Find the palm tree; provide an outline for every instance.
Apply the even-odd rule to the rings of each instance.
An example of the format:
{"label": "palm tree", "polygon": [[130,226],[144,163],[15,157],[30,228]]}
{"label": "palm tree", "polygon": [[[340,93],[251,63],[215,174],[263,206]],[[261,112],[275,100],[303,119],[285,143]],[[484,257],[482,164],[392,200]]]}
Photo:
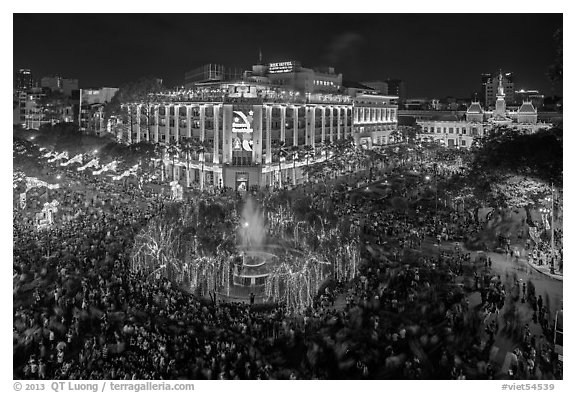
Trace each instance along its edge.
{"label": "palm tree", "polygon": [[296,177],[296,161],[298,158],[301,149],[299,145],[294,145],[290,147],[290,150],[293,162],[293,184],[295,185],[297,184]]}
{"label": "palm tree", "polygon": [[164,156],[164,152],[165,148],[162,144],[158,142],[159,143],[154,143],[153,147],[154,151],[154,155],[155,157],[159,157],[161,165],[161,181],[164,181],[165,169]]}
{"label": "palm tree", "polygon": [[178,154],[180,149],[176,141],[171,141],[166,148],[168,155],[172,157],[172,180],[175,180],[175,159]]}
{"label": "palm tree", "polygon": [[279,186],[281,189],[282,185],[282,180],[281,163],[282,157],[286,157],[289,153],[285,146],[285,141],[280,141],[275,144],[274,148],[277,150],[279,159]]}
{"label": "palm tree", "polygon": [[[198,142],[195,146],[195,150],[198,155],[201,162],[200,185],[200,189],[203,190],[204,188],[204,172],[205,154],[206,150],[210,148],[212,146],[205,140],[203,140]],[[201,154],[201,159],[200,157]]]}
{"label": "palm tree", "polygon": [[[315,151],[313,147],[309,145],[306,145],[302,147],[306,160],[306,167],[308,167],[310,157],[314,157],[315,153]],[[309,181],[309,176],[307,176],[307,181]]]}
{"label": "palm tree", "polygon": [[184,152],[186,156],[186,166],[187,170],[186,175],[186,187],[190,187],[190,157],[191,153],[195,151],[194,148],[194,142],[192,138],[186,137],[182,139],[181,148],[182,152]]}
{"label": "palm tree", "polygon": [[205,140],[200,141],[195,139],[190,141],[190,146],[191,150],[198,156],[198,161],[201,162],[200,181],[200,189],[203,190],[204,186],[204,171],[205,155],[206,151],[212,147],[210,143]]}

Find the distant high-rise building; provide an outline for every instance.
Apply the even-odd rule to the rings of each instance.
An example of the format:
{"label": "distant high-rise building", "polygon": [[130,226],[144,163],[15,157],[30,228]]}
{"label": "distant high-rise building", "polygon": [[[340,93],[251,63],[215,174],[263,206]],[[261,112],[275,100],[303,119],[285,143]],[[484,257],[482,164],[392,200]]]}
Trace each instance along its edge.
{"label": "distant high-rise building", "polygon": [[191,87],[197,84],[206,83],[230,81],[237,81],[242,79],[242,73],[239,69],[232,68],[219,64],[206,64],[202,66],[194,69],[185,73],[184,82],[185,87]]}
{"label": "distant high-rise building", "polygon": [[82,89],[82,103],[87,105],[98,104],[104,104],[109,102],[119,89],[117,88],[106,87],[102,87],[102,88]]}
{"label": "distant high-rise building", "polygon": [[23,91],[30,90],[34,85],[33,76],[30,69],[20,69],[16,72],[15,79],[15,86],[16,90]]}
{"label": "distant high-rise building", "polygon": [[399,104],[403,104],[406,99],[406,84],[403,80],[397,79],[389,79],[386,81],[388,88],[388,95],[398,96],[399,98],[398,100]]}
{"label": "distant high-rise building", "polygon": [[78,90],[78,79],[71,79],[63,78],[59,76],[48,76],[42,78],[40,84],[41,87],[50,89],[52,91],[57,91],[62,92],[65,96],[70,97],[73,90]]}
{"label": "distant high-rise building", "polygon": [[520,90],[515,91],[515,104],[520,105],[529,100],[536,108],[541,108],[544,103],[544,95],[537,90],[520,89]]}
{"label": "distant high-rise building", "polygon": [[[481,73],[482,89],[482,98],[481,103],[486,107],[491,107],[496,104],[499,82],[499,77],[501,73]],[[502,85],[504,89],[506,104],[514,104],[514,92],[515,94],[513,73],[508,72],[506,73],[502,73]]]}
{"label": "distant high-rise building", "polygon": [[364,85],[372,88],[378,92],[380,94],[384,95],[388,95],[388,83],[384,81],[373,81],[369,82],[360,82]]}

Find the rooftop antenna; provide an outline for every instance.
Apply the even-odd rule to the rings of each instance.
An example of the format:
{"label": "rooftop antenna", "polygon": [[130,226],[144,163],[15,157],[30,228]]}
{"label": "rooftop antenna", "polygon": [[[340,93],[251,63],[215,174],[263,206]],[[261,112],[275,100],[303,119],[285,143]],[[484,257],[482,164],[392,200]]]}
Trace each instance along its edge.
{"label": "rooftop antenna", "polygon": [[260,65],[264,64],[262,62],[262,51],[260,46],[259,49],[259,65]]}

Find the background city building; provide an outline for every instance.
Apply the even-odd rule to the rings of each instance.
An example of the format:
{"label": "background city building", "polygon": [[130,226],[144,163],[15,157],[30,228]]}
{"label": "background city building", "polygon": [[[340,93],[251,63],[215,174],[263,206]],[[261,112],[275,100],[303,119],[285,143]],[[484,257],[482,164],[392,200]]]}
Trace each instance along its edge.
{"label": "background city building", "polygon": [[515,90],[514,77],[512,72],[500,73],[484,73],[481,75],[482,85],[482,103],[484,107],[492,107],[496,104],[499,80],[499,75],[502,75],[502,85],[504,89],[506,104],[510,105],[514,104],[515,98],[514,94]]}
{"label": "background city building", "polygon": [[14,84],[14,88],[18,91],[26,91],[34,87],[34,79],[32,73],[30,69],[19,69],[15,75]]}
{"label": "background city building", "polygon": [[73,79],[63,78],[59,76],[46,76],[41,78],[40,83],[40,87],[49,89],[53,92],[61,92],[64,96],[69,97],[72,95],[72,90],[78,90],[78,79]]}
{"label": "background city building", "polygon": [[388,90],[387,94],[390,95],[399,97],[398,100],[399,105],[403,105],[407,97],[406,82],[402,80],[398,79],[389,79],[385,82],[387,83]]}

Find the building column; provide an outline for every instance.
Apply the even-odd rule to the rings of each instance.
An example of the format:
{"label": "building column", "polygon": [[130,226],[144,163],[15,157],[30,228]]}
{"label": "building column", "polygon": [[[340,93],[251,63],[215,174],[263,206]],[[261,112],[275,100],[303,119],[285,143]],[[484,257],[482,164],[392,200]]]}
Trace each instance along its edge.
{"label": "building column", "polygon": [[[200,141],[204,142],[205,138],[205,113],[206,105],[202,105],[200,108]],[[205,175],[202,170],[203,164],[204,162],[205,164],[205,154],[203,154],[198,157],[199,159],[200,170],[199,183],[200,189],[203,190],[204,186],[204,181]]]}
{"label": "building column", "polygon": [[128,124],[127,135],[127,140],[128,144],[131,144],[132,142],[132,133],[134,120],[132,117],[132,106],[128,105],[127,104],[127,109],[129,112],[130,124]]}
{"label": "building column", "polygon": [[262,113],[263,109],[263,105],[253,105],[253,125],[252,123],[253,133],[252,162],[255,164],[261,164],[262,160],[262,125],[263,115]]}
{"label": "building column", "polygon": [[175,127],[174,125],[175,130],[174,131],[175,139],[175,143],[178,144],[179,144],[179,129],[180,115],[179,111],[180,107],[179,105],[174,105]]}
{"label": "building column", "polygon": [[280,140],[285,142],[285,135],[286,115],[286,108],[285,106],[281,106],[280,109],[280,125],[281,123],[280,132]]}
{"label": "building column", "polygon": [[334,141],[334,107],[332,106],[329,107],[330,113],[330,118],[329,122],[330,126],[329,128],[330,132],[330,142],[333,143]]}
{"label": "building column", "polygon": [[187,124],[186,122],[187,127],[186,132],[186,137],[190,138],[192,135],[192,130],[191,125],[192,127],[191,116],[192,109],[191,105],[186,105],[186,118]]}
{"label": "building column", "polygon": [[321,107],[321,114],[322,118],[321,127],[321,141],[323,145],[325,142],[325,106]]}
{"label": "building column", "polygon": [[200,108],[200,141],[203,141],[205,136],[205,113],[206,105],[201,105]]}
{"label": "building column", "polygon": [[344,137],[346,137],[349,133],[349,129],[347,120],[348,118],[348,108],[346,107],[344,107]]}
{"label": "building column", "polygon": [[296,146],[298,145],[298,112],[299,108],[295,106],[293,108],[293,126],[294,124],[293,133],[293,145]]}
{"label": "building column", "polygon": [[272,113],[273,109],[270,105],[265,107],[266,111],[266,138],[267,136],[266,143],[266,153],[265,162],[266,164],[270,164],[272,162],[271,133]]}
{"label": "building column", "polygon": [[222,126],[223,142],[223,163],[231,163],[232,159],[232,133],[231,126],[233,117],[232,110],[232,105],[224,105],[222,109],[223,111],[223,122]]}
{"label": "building column", "polygon": [[337,137],[338,139],[342,139],[341,134],[341,107],[336,107],[337,121]]}
{"label": "building column", "polygon": [[165,142],[166,144],[170,143],[171,130],[170,129],[170,109],[169,105],[164,105],[165,111],[165,124],[164,128]]}
{"label": "building column", "polygon": [[135,126],[136,136],[136,143],[140,142],[141,140],[141,133],[140,129],[141,119],[141,106],[139,103],[136,107],[136,122]]}
{"label": "building column", "polygon": [[159,142],[159,105],[155,105],[154,108],[154,124],[155,122],[154,129],[154,142],[157,143]]}
{"label": "building column", "polygon": [[308,113],[310,121],[310,126],[306,128],[308,132],[307,139],[307,144],[313,147],[314,149],[315,145],[315,117],[316,111],[315,107],[311,107],[309,108],[308,109]]}
{"label": "building column", "polygon": [[[213,158],[212,162],[215,164],[219,164],[219,150],[220,128],[221,130],[220,121],[220,115],[221,105],[214,105],[214,127],[213,150]],[[217,186],[216,177],[214,177],[214,185]]]}

